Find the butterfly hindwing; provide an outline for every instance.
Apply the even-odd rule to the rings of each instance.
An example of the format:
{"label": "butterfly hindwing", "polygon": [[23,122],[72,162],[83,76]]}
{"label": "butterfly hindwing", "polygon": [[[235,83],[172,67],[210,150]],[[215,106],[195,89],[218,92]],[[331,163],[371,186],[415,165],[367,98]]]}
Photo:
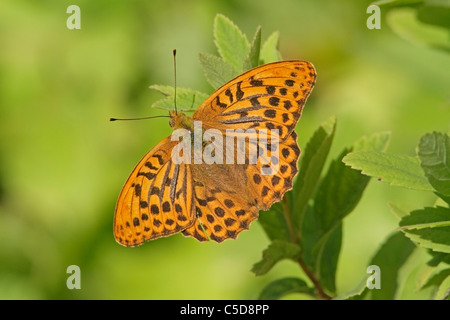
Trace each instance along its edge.
{"label": "butterfly hindwing", "polygon": [[[279,201],[288,190],[292,189],[293,179],[298,172],[297,163],[300,153],[295,131],[275,148],[267,151],[267,145],[258,144],[261,154],[253,165],[247,156],[245,164],[227,167],[229,165],[210,165],[201,170],[201,166],[196,167],[193,172],[196,210],[196,220],[192,226],[183,231],[184,236],[191,236],[200,241],[206,241],[210,239],[217,242],[221,242],[227,239],[234,238],[242,231],[248,229],[251,222],[257,218],[259,210],[268,210],[273,203]],[[247,155],[251,145],[247,141],[246,146]]]}
{"label": "butterfly hindwing", "polygon": [[281,200],[285,192],[293,188],[293,180],[298,171],[297,164],[300,154],[300,149],[297,143],[297,135],[294,130],[290,136],[278,145],[276,150],[268,151],[264,150],[263,154],[267,152],[268,156],[258,158],[258,162],[254,165],[249,165],[246,169],[246,176],[249,177],[248,182],[248,189],[255,190],[255,201],[260,209],[264,210],[268,210],[273,203]]}
{"label": "butterfly hindwing", "polygon": [[196,201],[196,220],[192,226],[183,231],[184,236],[191,236],[200,241],[205,241],[210,239],[217,242],[221,242],[227,239],[236,238],[240,232],[249,228],[250,223],[258,217],[258,211],[252,197],[249,197],[243,181],[245,179],[243,166],[232,169],[226,165],[209,165],[209,172],[198,167],[193,172],[194,186]]}

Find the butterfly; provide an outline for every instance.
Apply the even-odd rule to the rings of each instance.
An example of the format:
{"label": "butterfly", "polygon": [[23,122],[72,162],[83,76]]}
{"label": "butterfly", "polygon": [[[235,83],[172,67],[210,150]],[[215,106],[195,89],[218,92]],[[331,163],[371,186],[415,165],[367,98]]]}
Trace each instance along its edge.
{"label": "butterfly", "polygon": [[[181,112],[169,111],[170,125],[175,132],[180,131],[187,132],[183,139],[174,139],[173,135],[165,138],[149,151],[135,167],[122,189],[116,205],[113,230],[116,241],[125,246],[138,246],[146,241],[178,233],[195,238],[200,241],[212,240],[218,242],[237,237],[240,232],[249,228],[250,223],[257,218],[260,210],[268,210],[273,203],[281,200],[285,192],[292,189],[293,180],[298,171],[297,162],[300,155],[295,127],[301,115],[303,107],[315,84],[316,72],[312,64],[305,61],[292,60],[269,63],[247,71],[220,87],[200,105],[191,117]],[[197,123],[201,123],[200,133],[214,132],[216,138],[188,142],[184,146],[194,148],[194,155],[187,155],[184,161],[175,161],[174,155],[180,156],[180,152],[174,152],[183,143],[193,138]],[[232,144],[219,143],[218,134],[234,133],[232,141],[252,130],[259,137],[264,135],[270,143],[261,143],[257,140],[244,139],[240,149]],[[206,154],[212,150],[210,155],[215,156],[222,150],[235,162],[227,163],[194,159]],[[263,171],[270,167],[277,169],[268,173]],[[236,161],[243,153],[245,158],[240,162]],[[185,156],[187,149],[181,152]]]}

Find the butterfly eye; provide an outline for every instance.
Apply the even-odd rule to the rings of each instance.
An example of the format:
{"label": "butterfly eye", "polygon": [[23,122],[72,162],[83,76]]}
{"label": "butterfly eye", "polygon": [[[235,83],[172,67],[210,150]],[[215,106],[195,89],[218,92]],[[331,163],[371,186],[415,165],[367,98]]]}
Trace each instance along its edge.
{"label": "butterfly eye", "polygon": [[169,125],[173,128],[175,124],[175,119],[170,119],[169,121]]}

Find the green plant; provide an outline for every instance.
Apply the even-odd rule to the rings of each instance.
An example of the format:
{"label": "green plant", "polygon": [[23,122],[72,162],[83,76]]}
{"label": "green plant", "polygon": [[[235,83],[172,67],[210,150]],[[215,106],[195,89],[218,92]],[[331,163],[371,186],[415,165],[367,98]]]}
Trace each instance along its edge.
{"label": "green plant", "polygon": [[[344,149],[337,158],[332,161],[325,175],[321,179],[321,174],[334,136],[336,122],[334,118],[330,118],[318,128],[308,143],[300,161],[300,171],[296,179],[292,192],[286,195],[282,203],[276,204],[266,213],[261,213],[260,222],[272,242],[263,253],[263,259],[255,265],[252,270],[256,275],[264,274],[279,261],[283,259],[290,259],[296,261],[315,287],[309,287],[303,279],[280,279],[270,284],[261,292],[260,299],[267,299],[279,298],[288,293],[297,292],[306,293],[315,297],[328,299],[337,295],[335,280],[339,255],[341,249],[342,231],[342,221],[357,205],[370,179],[357,173],[344,165],[341,159],[350,151],[374,150],[381,151],[386,148],[389,137],[389,133],[380,133],[359,139],[351,148]],[[295,281],[295,287],[291,286]]]}
{"label": "green plant", "polygon": [[[416,158],[398,155],[391,156],[404,169],[399,180],[398,173],[385,170],[383,174],[362,174],[347,165],[360,169],[352,160],[365,155],[370,158],[379,159],[381,168],[390,136],[388,132],[376,133],[358,140],[350,148],[344,148],[337,158],[331,161],[324,175],[323,172],[335,133],[337,118],[331,117],[320,125],[309,141],[299,160],[299,172],[294,181],[293,189],[285,195],[281,202],[275,204],[266,212],[261,212],[258,220],[270,240],[270,244],[263,252],[261,261],[253,265],[252,272],[258,276],[262,276],[272,269],[280,261],[288,259],[298,264],[299,270],[307,278],[295,277],[281,278],[268,284],[259,295],[259,299],[278,299],[290,293],[304,293],[314,298],[327,299],[358,299],[367,298],[366,277],[352,292],[340,293],[336,287],[336,275],[342,240],[342,222],[355,208],[370,180],[370,175],[392,184],[424,190],[434,190],[426,177],[416,173],[421,166]],[[261,27],[258,27],[251,43],[231,20],[220,14],[215,17],[214,30],[214,40],[220,56],[207,53],[200,53],[199,58],[207,80],[214,89],[246,70],[265,63],[281,60],[281,55],[278,50],[279,33],[273,32],[261,46]],[[400,268],[412,253],[415,246],[404,234],[411,238],[420,237],[421,231],[417,234],[416,222],[421,221],[422,213],[414,213],[412,220],[403,220],[400,230],[393,233],[374,255],[369,265],[378,265],[383,272],[383,290],[371,290],[371,299],[394,299],[398,285],[397,279]],[[177,88],[177,103],[192,111],[207,98],[208,94],[185,88]],[[154,85],[149,88],[159,91],[167,96],[153,103],[153,107],[168,109],[173,108],[174,88],[170,86]],[[449,271],[443,271],[425,282],[424,286],[436,285]],[[441,262],[448,262],[448,255],[434,254],[430,264],[436,266]],[[439,189],[443,185],[448,187],[448,182],[438,180]],[[439,207],[436,211],[436,216],[441,216],[443,208]],[[441,220],[429,222],[440,224]],[[433,223],[429,228],[438,226]],[[448,197],[441,197],[448,202]],[[448,279],[441,282],[447,283]]]}
{"label": "green plant", "polygon": [[[208,53],[199,53],[199,59],[207,80],[211,86],[215,89],[247,70],[262,64],[281,60],[281,56],[278,50],[278,32],[273,32],[261,46],[261,27],[258,27],[251,43],[238,27],[229,19],[222,14],[218,14],[215,19],[214,26],[214,40],[221,57]],[[177,104],[189,108],[183,111],[193,111],[210,95],[190,89],[177,87]],[[171,86],[159,85],[153,85],[149,87],[167,96],[153,103],[152,107],[170,110],[173,108],[173,102],[174,88]]]}
{"label": "green plant", "polygon": [[[439,198],[434,207],[425,207],[408,213],[400,209],[398,205],[391,203],[391,208],[400,218],[398,229],[418,247],[428,250],[430,258],[423,272],[419,273],[417,280],[417,291],[430,287],[435,287],[432,297],[436,299],[447,299],[450,295],[450,238],[450,160],[448,156],[450,152],[450,137],[444,133],[434,132],[423,135],[418,144],[416,156],[401,155],[370,151],[357,151],[350,153],[343,158],[344,163],[362,172],[363,174],[374,177],[391,185],[417,190],[433,191]],[[389,247],[393,254],[401,254],[395,248]]]}
{"label": "green plant", "polygon": [[379,0],[372,3],[374,5],[378,5],[383,13],[387,24],[398,36],[410,42],[436,49],[446,52],[450,52],[450,47],[448,38],[450,29],[450,5],[448,1],[432,0]]}

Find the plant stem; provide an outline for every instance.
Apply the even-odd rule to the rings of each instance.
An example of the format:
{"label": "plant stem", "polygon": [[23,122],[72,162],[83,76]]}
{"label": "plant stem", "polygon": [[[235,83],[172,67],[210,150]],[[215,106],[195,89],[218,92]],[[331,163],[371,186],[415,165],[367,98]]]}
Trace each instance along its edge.
{"label": "plant stem", "polygon": [[300,256],[297,260],[301,267],[305,273],[310,279],[314,285],[315,289],[316,289],[317,295],[320,298],[328,300],[332,299],[332,297],[326,294],[323,289],[320,283],[313,272],[312,272],[306,264]]}
{"label": "plant stem", "polygon": [[[328,300],[333,299],[329,295],[325,293],[320,283],[313,272],[310,269],[299,254],[297,261],[305,273],[309,278],[313,284],[316,290],[316,293],[319,298]],[[282,201],[283,208],[283,212],[287,226],[289,231],[290,241],[295,244],[300,245],[300,241],[298,236],[294,229],[290,207],[288,201],[288,197],[285,196]]]}

